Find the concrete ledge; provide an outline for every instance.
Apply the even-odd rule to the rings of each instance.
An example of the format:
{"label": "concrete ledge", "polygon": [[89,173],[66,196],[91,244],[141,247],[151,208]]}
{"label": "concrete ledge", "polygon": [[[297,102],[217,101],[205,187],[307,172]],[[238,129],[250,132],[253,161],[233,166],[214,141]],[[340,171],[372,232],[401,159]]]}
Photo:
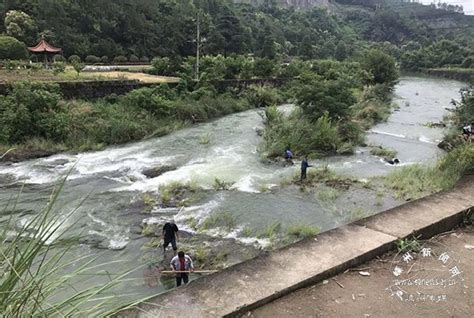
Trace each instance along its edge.
{"label": "concrete ledge", "polygon": [[465,212],[474,206],[474,175],[464,179],[455,189],[406,204],[358,222],[329,231],[312,238],[260,256],[256,258],[231,267],[213,275],[194,281],[189,285],[158,296],[132,309],[120,312],[116,317],[228,317],[235,316],[265,304],[300,288],[305,287],[365,262],[392,249],[397,240],[415,234],[426,238],[453,228],[461,222]]}

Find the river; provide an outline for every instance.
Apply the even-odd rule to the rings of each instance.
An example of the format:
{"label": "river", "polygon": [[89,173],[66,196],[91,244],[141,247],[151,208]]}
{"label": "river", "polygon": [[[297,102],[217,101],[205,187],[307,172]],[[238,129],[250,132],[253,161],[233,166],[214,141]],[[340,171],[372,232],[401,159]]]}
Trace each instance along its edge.
{"label": "river", "polygon": [[[251,110],[178,131],[164,137],[108,148],[102,151],[77,154],[65,154],[13,164],[0,164],[0,211],[4,211],[0,220],[3,224],[12,214],[17,229],[27,223],[45,204],[58,181],[67,177],[54,211],[64,216],[77,209],[62,227],[66,238],[80,234],[81,240],[71,250],[67,257],[73,258],[89,254],[95,255],[97,264],[120,260],[110,271],[120,272],[140,266],[154,258],[161,259],[161,253],[155,249],[143,250],[143,245],[150,240],[140,235],[142,222],[161,224],[173,218],[180,229],[193,233],[190,223],[200,224],[212,214],[225,211],[231,213],[237,222],[231,231],[215,228],[203,230],[199,234],[214,242],[232,241],[239,246],[250,246],[255,250],[268,244],[266,240],[243,236],[243,229],[247,228],[255,232],[275,222],[280,222],[283,227],[293,224],[304,224],[317,226],[325,231],[350,221],[362,209],[365,215],[376,213],[400,204],[389,194],[360,187],[351,191],[344,191],[329,203],[314,193],[305,193],[294,187],[281,188],[277,187],[281,180],[298,173],[298,165],[284,168],[261,159],[258,149],[261,139],[255,130],[263,125],[259,110]],[[446,108],[451,108],[450,100],[458,98],[462,83],[450,80],[422,77],[402,77],[396,88],[394,101],[399,107],[386,122],[378,125],[369,132],[367,138],[368,144],[381,145],[397,150],[401,165],[434,162],[443,152],[436,147],[443,134],[442,129],[425,127],[428,122],[440,122],[447,113]],[[151,215],[132,207],[143,199],[144,193],[159,196],[161,186],[174,182],[190,182],[211,190],[215,179],[233,183],[232,191],[210,191],[195,205],[178,210],[154,208]],[[333,157],[312,163],[316,165],[327,165],[341,174],[365,180],[371,177],[384,175],[397,168],[386,164],[381,158],[371,155],[368,148],[359,148],[355,155]],[[138,271],[126,286],[117,287],[118,292],[143,296],[155,294],[166,287],[148,288]],[[170,165],[177,168],[151,179],[142,174],[144,170],[163,165]],[[77,282],[82,288],[98,281],[94,276]],[[24,186],[14,210],[5,208],[19,193]],[[281,106],[287,110],[292,106]]]}

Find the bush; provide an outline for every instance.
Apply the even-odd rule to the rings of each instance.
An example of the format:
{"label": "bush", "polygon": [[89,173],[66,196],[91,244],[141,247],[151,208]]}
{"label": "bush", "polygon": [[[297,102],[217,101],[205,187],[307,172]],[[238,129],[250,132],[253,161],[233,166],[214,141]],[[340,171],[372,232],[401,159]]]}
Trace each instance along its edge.
{"label": "bush", "polygon": [[52,65],[53,72],[56,76],[57,75],[61,73],[64,73],[66,69],[66,64],[64,62],[56,61]]}
{"label": "bush", "polygon": [[326,113],[332,118],[345,118],[349,113],[349,107],[356,103],[356,99],[352,93],[351,86],[348,82],[341,80],[331,80],[323,81],[319,76],[311,75],[307,75],[302,78],[299,85],[295,90],[295,95],[297,103],[302,109],[305,114],[311,121],[319,118]]}
{"label": "bush", "polygon": [[172,75],[171,64],[170,59],[166,57],[160,58],[162,57],[157,57],[153,59],[151,63],[153,68],[153,72],[156,74],[161,75]]}
{"label": "bush", "polygon": [[147,111],[160,118],[169,116],[173,107],[172,102],[167,99],[159,94],[155,89],[151,88],[141,88],[128,93],[124,99],[125,104],[131,107],[142,109]]}
{"label": "bush", "polygon": [[66,58],[63,55],[57,54],[55,56],[54,54],[53,61],[56,62],[60,62],[64,63],[66,62]]}
{"label": "bush", "polygon": [[252,85],[246,89],[243,95],[249,101],[250,105],[257,108],[270,106],[272,105],[276,105],[282,102],[282,98],[279,93],[277,89],[266,86],[260,86]]}
{"label": "bush", "polygon": [[108,56],[104,56],[106,55],[102,56],[101,59],[100,57],[101,63],[106,64],[110,61],[109,60]]}
{"label": "bush", "polygon": [[27,52],[25,44],[12,37],[6,36],[0,36],[0,60],[21,60],[27,58]]}
{"label": "bush", "polygon": [[364,55],[362,63],[364,68],[368,73],[372,75],[372,79],[368,81],[371,84],[387,84],[393,86],[396,82],[399,76],[397,68],[395,59],[379,50],[375,49],[372,49]]}
{"label": "bush", "polygon": [[124,56],[120,55],[121,56],[116,56],[113,61],[115,65],[116,64],[122,64],[127,63],[128,59]]}
{"label": "bush", "polygon": [[465,57],[464,61],[463,61],[461,66],[465,68],[474,68],[474,56],[470,56],[466,58]]}
{"label": "bush", "polygon": [[95,64],[97,64],[101,62],[101,59],[98,57],[94,55],[88,55],[85,60],[86,63]]}
{"label": "bush", "polygon": [[140,61],[139,57],[135,55],[131,55],[129,61],[133,63],[138,63]]}
{"label": "bush", "polygon": [[68,58],[68,62],[72,64],[75,63],[80,63],[82,61],[80,57],[77,55],[72,55]]}
{"label": "bush", "polygon": [[61,98],[58,86],[53,84],[35,83],[21,82],[14,85],[9,95],[0,99],[0,125],[2,128],[0,133],[3,143],[12,144],[22,142],[33,137],[49,138],[57,141],[64,140],[66,136],[67,126],[67,122],[62,114],[64,111],[59,102]]}
{"label": "bush", "polygon": [[140,62],[145,63],[149,63],[149,61],[150,61],[148,57],[144,56],[140,58]]}

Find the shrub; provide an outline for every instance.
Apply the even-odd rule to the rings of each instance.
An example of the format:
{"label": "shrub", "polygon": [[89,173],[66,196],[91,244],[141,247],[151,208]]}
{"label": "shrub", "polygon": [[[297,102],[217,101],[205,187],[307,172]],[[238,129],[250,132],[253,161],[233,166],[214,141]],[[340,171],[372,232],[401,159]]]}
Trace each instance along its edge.
{"label": "shrub", "polygon": [[14,85],[9,96],[0,98],[0,126],[2,127],[0,135],[4,143],[14,144],[22,142],[32,137],[52,138],[57,141],[64,140],[67,134],[67,119],[61,114],[64,112],[59,102],[61,97],[58,86],[53,84],[35,83],[21,82]]}
{"label": "shrub", "polygon": [[75,63],[80,63],[82,61],[80,57],[77,55],[72,55],[68,58],[68,62],[72,64]]}
{"label": "shrub", "polygon": [[95,64],[97,64],[101,62],[101,59],[98,57],[94,55],[88,55],[85,60],[86,63]]}
{"label": "shrub", "polygon": [[277,89],[266,86],[260,86],[252,85],[246,89],[243,95],[249,101],[250,105],[257,108],[270,106],[272,105],[276,105],[282,102],[282,98],[279,93]]}
{"label": "shrub", "polygon": [[172,102],[160,95],[155,89],[149,88],[141,88],[133,91],[127,94],[124,101],[129,107],[133,107],[145,110],[160,118],[164,117],[169,116],[171,111],[173,107]]}
{"label": "shrub", "polygon": [[148,57],[144,56],[140,58],[140,62],[145,63],[149,63],[150,61]]}
{"label": "shrub", "polygon": [[396,62],[394,58],[377,49],[372,49],[364,55],[362,63],[364,68],[368,73],[372,75],[372,79],[367,82],[374,84],[383,84],[394,85],[397,80],[399,76],[398,71],[396,66]]}
{"label": "shrub", "polygon": [[100,58],[101,63],[106,64],[110,61],[109,60],[108,56],[105,56],[105,55]]}
{"label": "shrub", "polygon": [[63,55],[57,54],[55,56],[54,54],[53,61],[56,62],[60,62],[64,63],[66,62],[66,58]]}
{"label": "shrub", "polygon": [[25,44],[12,37],[8,36],[0,36],[0,60],[19,60],[27,58],[27,53]]}
{"label": "shrub", "polygon": [[116,56],[113,61],[115,65],[116,64],[122,64],[127,63],[128,59],[125,56],[121,55],[120,56]]}
{"label": "shrub", "polygon": [[60,74],[61,73],[65,72],[66,66],[66,64],[64,62],[56,61],[52,64],[53,73],[56,75]]}
{"label": "shrub", "polygon": [[171,75],[171,63],[169,58],[165,57],[161,58],[162,57],[157,57],[153,59],[151,63],[153,68],[154,73],[161,75]]}
{"label": "shrub", "polygon": [[464,61],[463,61],[461,66],[465,68],[473,68],[474,66],[474,56],[470,56],[466,58],[465,57]]}
{"label": "shrub", "polygon": [[129,61],[133,63],[138,63],[140,61],[139,57],[135,55],[131,55]]}

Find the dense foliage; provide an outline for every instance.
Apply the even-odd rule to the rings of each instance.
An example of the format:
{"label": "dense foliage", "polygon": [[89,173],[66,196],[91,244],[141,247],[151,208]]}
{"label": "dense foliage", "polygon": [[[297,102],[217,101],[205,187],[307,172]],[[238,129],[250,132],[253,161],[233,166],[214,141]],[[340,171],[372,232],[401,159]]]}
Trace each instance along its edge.
{"label": "dense foliage", "polygon": [[0,60],[13,60],[22,59],[26,58],[27,54],[25,45],[21,42],[14,38],[9,36],[0,36]]}
{"label": "dense foliage", "polygon": [[[264,134],[264,143],[262,149],[268,157],[282,156],[285,150],[289,148],[298,156],[305,155],[317,156],[334,153],[344,154],[352,152],[354,146],[364,142],[363,131],[378,122],[387,119],[390,110],[389,97],[392,88],[398,75],[394,60],[390,60],[385,68],[371,68],[385,54],[375,50],[361,63],[326,61],[310,61],[300,77],[289,85],[290,96],[294,97],[297,107],[289,116],[280,112],[275,108],[268,108],[265,113],[266,127]],[[365,86],[370,78],[384,78],[383,82],[370,86]]]}
{"label": "dense foliage", "polygon": [[[75,54],[92,62],[103,61],[146,61],[150,57],[168,57],[172,59],[194,55],[196,50],[196,31],[198,19],[202,38],[202,54],[207,55],[252,53],[256,56],[269,58],[295,56],[305,59],[321,59],[332,58],[340,60],[360,55],[373,42],[386,42],[394,46],[399,54],[406,53],[410,68],[419,67],[411,64],[418,59],[409,56],[437,49],[429,47],[435,42],[440,42],[446,37],[460,47],[463,59],[472,57],[474,20],[447,7],[439,8],[410,3],[396,6],[383,6],[375,10],[375,2],[336,1],[345,5],[333,5],[330,11],[320,8],[308,10],[298,10],[276,6],[277,1],[261,1],[257,7],[247,4],[238,4],[225,0],[170,0],[102,1],[10,0],[4,2],[1,13],[4,23],[0,25],[0,31],[15,37],[29,45],[33,45],[42,35],[64,49],[66,57]],[[438,64],[460,64],[465,60],[454,60],[448,57]],[[397,52],[389,52],[395,56]]]}
{"label": "dense foliage", "polygon": [[106,145],[138,140],[146,137],[163,135],[188,123],[205,121],[249,108],[253,106],[244,98],[237,98],[229,94],[216,95],[206,91],[201,94],[179,93],[165,86],[135,90],[121,98],[110,98],[94,102],[63,100],[57,85],[49,84],[20,82],[14,85],[9,96],[0,96],[0,144],[3,148],[16,144],[26,144],[34,140],[62,144],[68,149],[84,150],[98,148]]}

